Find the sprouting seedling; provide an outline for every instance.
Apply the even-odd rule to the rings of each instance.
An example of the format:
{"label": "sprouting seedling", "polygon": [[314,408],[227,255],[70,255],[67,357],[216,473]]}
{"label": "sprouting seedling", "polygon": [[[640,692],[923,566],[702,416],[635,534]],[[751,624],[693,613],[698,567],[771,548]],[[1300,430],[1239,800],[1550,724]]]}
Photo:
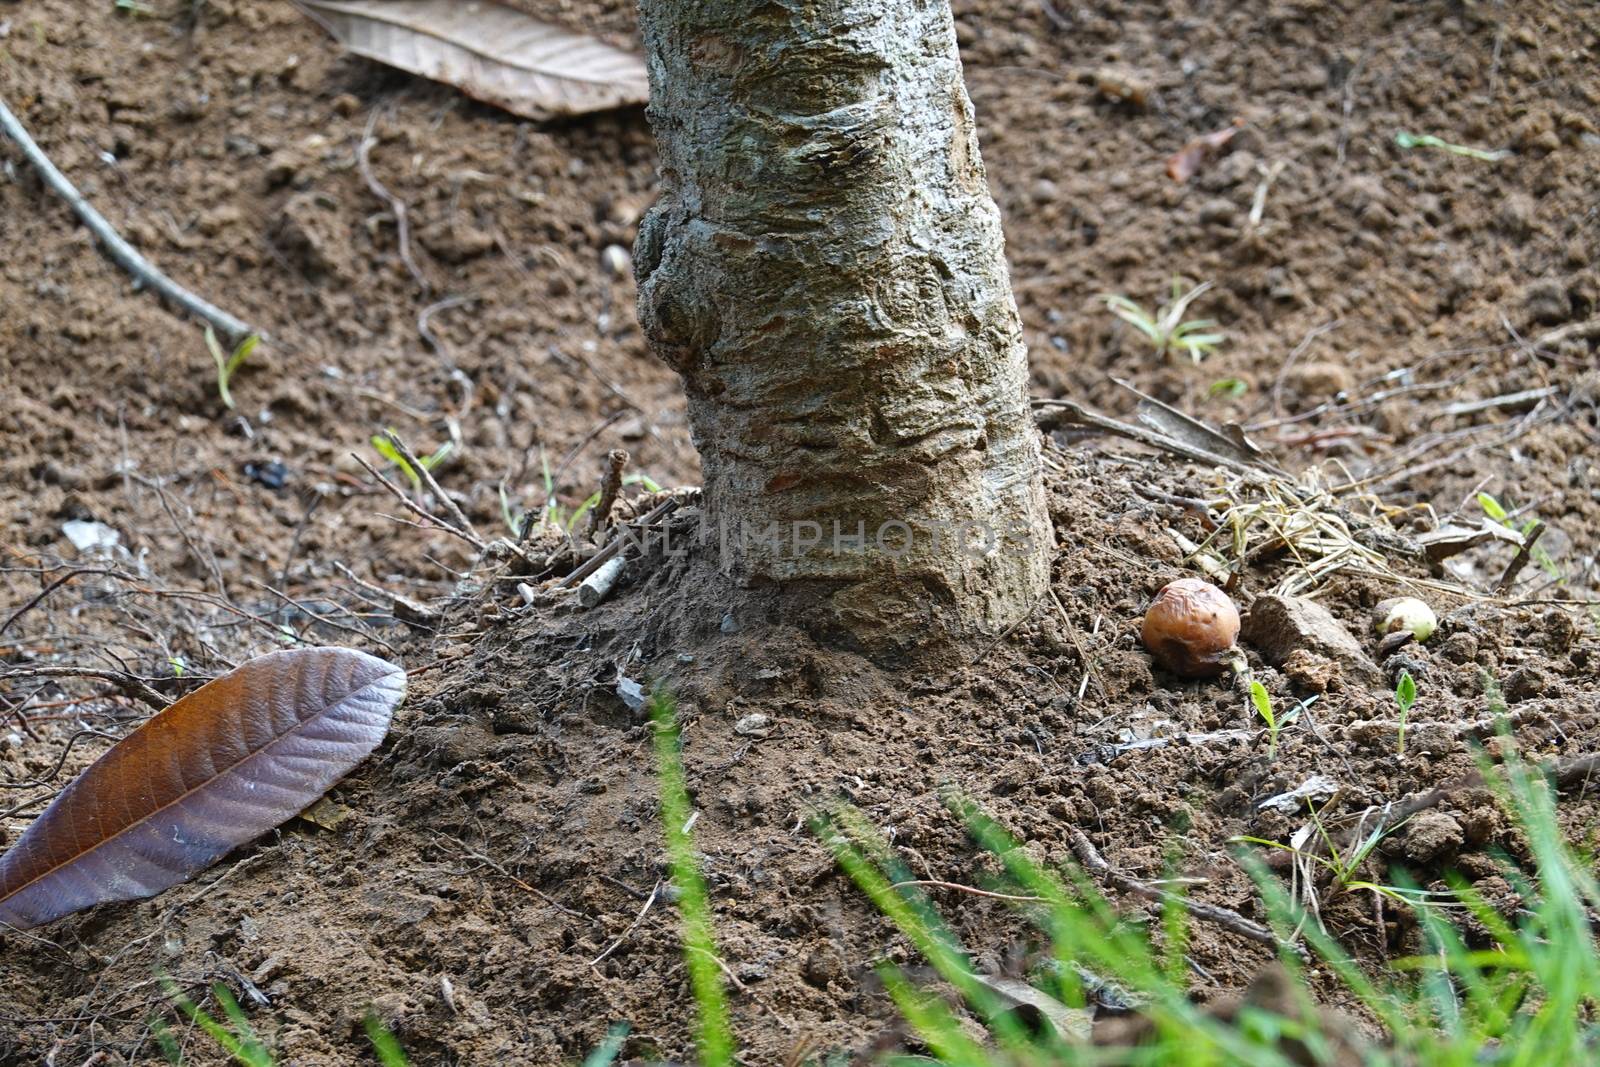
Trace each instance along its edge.
{"label": "sprouting seedling", "polygon": [[1399,720],[1397,744],[1397,755],[1404,757],[1405,749],[1405,736],[1407,717],[1417,698],[1416,683],[1408,671],[1402,670],[1395,689],[1395,697],[1399,710]]}
{"label": "sprouting seedling", "polygon": [[1230,377],[1213,382],[1208,390],[1208,395],[1212,398],[1236,398],[1241,397],[1249,391],[1249,384],[1240,378]]}
{"label": "sprouting seedling", "polygon": [[205,333],[206,343],[216,365],[218,394],[225,405],[230,410],[236,408],[230,392],[230,386],[233,376],[255,350],[260,340],[258,335],[252,334],[244,338],[230,355],[225,355],[212,327],[207,326]]}
{"label": "sprouting seedling", "polygon": [[520,538],[527,519],[526,513],[515,510],[511,502],[503,480],[498,486],[498,496],[500,505],[502,520],[514,538]]}
{"label": "sprouting seedling", "polygon": [[1213,287],[1211,282],[1203,282],[1184,292],[1181,279],[1174,277],[1171,299],[1152,315],[1136,302],[1121,294],[1103,294],[1100,298],[1114,315],[1133,326],[1148,339],[1159,355],[1164,356],[1174,349],[1182,349],[1196,365],[1226,339],[1217,329],[1217,321],[1210,319],[1183,320],[1192,302]]}
{"label": "sprouting seedling", "polygon": [[[422,486],[421,475],[382,433],[371,437],[371,443],[375,450],[401,470],[411,484],[414,492],[420,493]],[[426,470],[430,472],[440,465],[454,450],[453,442],[447,441],[431,454],[418,457],[417,462]]]}
{"label": "sprouting seedling", "polygon": [[1496,162],[1510,155],[1509,150],[1485,150],[1451,143],[1429,134],[1413,134],[1403,131],[1395,133],[1394,141],[1399,147],[1407,149],[1422,147],[1440,149],[1457,155],[1489,162]]}
{"label": "sprouting seedling", "polygon": [[[1379,883],[1358,877],[1360,869],[1381,843],[1405,824],[1405,819],[1390,825],[1381,818],[1375,819],[1370,830],[1364,830],[1365,820],[1357,827],[1358,838],[1342,849],[1327,828],[1318,809],[1308,804],[1311,824],[1301,829],[1289,843],[1248,836],[1234,837],[1232,841],[1253,844],[1290,853],[1298,863],[1315,864],[1329,872],[1335,884],[1343,891],[1371,891],[1397,901],[1414,905],[1438,897],[1453,897],[1452,893],[1423,891]],[[1313,830],[1322,844],[1321,851],[1306,848]]]}
{"label": "sprouting seedling", "polygon": [[1249,684],[1250,697],[1256,711],[1266,723],[1269,731],[1269,757],[1275,758],[1280,725],[1275,715],[1270,695],[1263,684],[1259,680],[1252,679]]}
{"label": "sprouting seedling", "polygon": [[115,9],[131,16],[138,16],[149,17],[157,14],[156,9],[150,5],[139,0],[115,0]]}

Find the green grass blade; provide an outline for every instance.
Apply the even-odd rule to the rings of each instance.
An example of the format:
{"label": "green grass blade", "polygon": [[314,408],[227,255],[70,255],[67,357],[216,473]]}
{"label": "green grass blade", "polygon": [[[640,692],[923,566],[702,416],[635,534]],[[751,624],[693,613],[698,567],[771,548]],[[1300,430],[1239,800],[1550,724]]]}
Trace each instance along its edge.
{"label": "green grass blade", "polygon": [[407,1059],[396,1037],[375,1013],[369,1011],[363,1021],[365,1031],[379,1061],[385,1067],[407,1067]]}
{"label": "green grass blade", "polygon": [[651,708],[660,781],[662,814],[672,881],[679,894],[678,905],[685,948],[684,959],[698,1011],[697,1038],[701,1067],[730,1067],[734,1061],[734,1047],[721,971],[717,959],[712,916],[706,886],[696,857],[689,822],[692,811],[685,782],[678,725],[672,700],[659,692],[652,697]]}
{"label": "green grass blade", "polygon": [[630,1031],[629,1025],[625,1022],[613,1023],[602,1042],[584,1060],[581,1067],[608,1067],[615,1062],[620,1054],[625,1041]]}

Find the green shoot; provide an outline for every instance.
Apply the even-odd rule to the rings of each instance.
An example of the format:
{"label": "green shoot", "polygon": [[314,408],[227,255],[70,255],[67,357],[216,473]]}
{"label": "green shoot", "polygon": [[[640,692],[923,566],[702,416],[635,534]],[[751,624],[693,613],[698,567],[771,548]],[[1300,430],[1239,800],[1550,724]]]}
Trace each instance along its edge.
{"label": "green shoot", "polygon": [[1489,162],[1496,162],[1510,155],[1509,150],[1485,150],[1454,144],[1428,134],[1415,135],[1401,130],[1395,134],[1394,141],[1400,147],[1406,149],[1421,147],[1440,149],[1461,156]]}
{"label": "green shoot", "polygon": [[1370,891],[1413,906],[1436,896],[1451,897],[1451,893],[1435,893],[1378,883],[1359,877],[1360,869],[1384,839],[1404,825],[1404,821],[1387,826],[1380,817],[1370,829],[1347,849],[1341,850],[1337,842],[1327,829],[1317,809],[1310,806],[1309,811],[1314,829],[1327,855],[1305,850],[1300,839],[1291,844],[1248,836],[1234,837],[1235,842],[1252,844],[1290,853],[1298,860],[1309,861],[1327,870],[1338,888],[1344,892]]}
{"label": "green shoot", "polygon": [[1152,314],[1128,297],[1117,294],[1103,294],[1100,298],[1112,313],[1135,328],[1148,340],[1159,357],[1176,350],[1183,350],[1196,365],[1225,340],[1225,336],[1216,330],[1217,322],[1210,319],[1184,320],[1184,316],[1193,302],[1212,287],[1212,282],[1203,282],[1184,293],[1181,280],[1173,278],[1171,299]]}
{"label": "green shoot", "polygon": [[1227,398],[1232,399],[1244,396],[1249,390],[1249,384],[1242,379],[1230,377],[1213,382],[1208,390],[1208,396],[1212,398]]}
{"label": "green shoot", "polygon": [[219,396],[228,409],[233,410],[236,406],[231,396],[230,387],[233,376],[251,355],[260,342],[259,336],[253,334],[243,339],[230,355],[225,355],[212,327],[207,326],[205,333],[206,343],[216,366],[216,379]]}
{"label": "green shoot", "polygon": [[150,5],[139,0],[115,0],[115,9],[131,16],[151,17],[157,14],[156,9]]}
{"label": "green shoot", "polygon": [[1399,710],[1399,721],[1397,745],[1397,755],[1404,757],[1405,751],[1405,736],[1407,717],[1417,698],[1416,682],[1407,670],[1402,670],[1395,689],[1395,697]]}
{"label": "green shoot", "polygon": [[[421,476],[383,434],[372,435],[370,441],[373,447],[381,456],[400,469],[410,483],[414,493],[420,493],[422,488]],[[430,472],[440,465],[453,451],[454,443],[447,441],[431,454],[418,457],[418,463]]]}
{"label": "green shoot", "polygon": [[407,1067],[407,1060],[401,1047],[393,1032],[388,1029],[374,1012],[369,1011],[363,1021],[364,1028],[378,1060],[385,1067]]}
{"label": "green shoot", "polygon": [[[162,979],[162,985],[175,1006],[196,1025],[207,1034],[237,1063],[247,1067],[274,1067],[274,1057],[257,1036],[230,990],[221,983],[213,984],[212,991],[232,1027],[226,1026],[197,1005],[170,979]],[[157,1039],[170,1059],[176,1051],[176,1045],[168,1034],[166,1040]]]}
{"label": "green shoot", "polygon": [[672,699],[659,691],[651,698],[651,715],[655,732],[655,746],[660,778],[661,805],[672,883],[678,893],[678,906],[683,927],[684,957],[698,1011],[697,1043],[701,1067],[732,1067],[735,1054],[725,993],[715,944],[712,915],[706,887],[696,856],[691,832],[693,813],[686,786],[682,760],[680,732]]}
{"label": "green shoot", "polygon": [[[243,1010],[229,989],[220,982],[212,986],[213,995],[221,1006],[228,1026],[194,1003],[172,979],[162,978],[162,986],[175,1007],[220,1046],[233,1061],[245,1067],[275,1067],[277,1059],[256,1034]],[[381,1067],[407,1067],[407,1060],[395,1036],[375,1015],[369,1012],[363,1023]],[[158,1017],[150,1020],[151,1031],[164,1056],[170,1063],[181,1066],[184,1061],[181,1050],[168,1025]]]}
{"label": "green shoot", "polygon": [[1269,757],[1275,758],[1280,725],[1275,716],[1270,695],[1263,684],[1253,678],[1249,684],[1250,697],[1256,711],[1266,723],[1269,731]]}
{"label": "green shoot", "polygon": [[613,1024],[609,1029],[606,1036],[601,1043],[583,1060],[582,1067],[610,1067],[618,1058],[630,1029],[626,1022]]}
{"label": "green shoot", "polygon": [[512,505],[503,480],[498,486],[498,495],[502,519],[513,538],[520,538],[527,518],[526,513],[516,511]]}

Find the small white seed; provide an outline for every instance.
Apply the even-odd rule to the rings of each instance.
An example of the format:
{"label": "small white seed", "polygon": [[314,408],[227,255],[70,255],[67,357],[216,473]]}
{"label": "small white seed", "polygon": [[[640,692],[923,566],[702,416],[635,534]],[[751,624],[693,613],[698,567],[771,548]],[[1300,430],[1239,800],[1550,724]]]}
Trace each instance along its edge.
{"label": "small white seed", "polygon": [[1412,597],[1399,597],[1384,600],[1375,607],[1373,613],[1374,628],[1381,635],[1385,636],[1403,631],[1409,631],[1418,642],[1424,642],[1437,630],[1437,619],[1432,609],[1422,600]]}
{"label": "small white seed", "polygon": [[610,244],[603,249],[601,256],[602,265],[608,274],[614,278],[623,278],[631,269],[631,257],[627,250],[620,245]]}

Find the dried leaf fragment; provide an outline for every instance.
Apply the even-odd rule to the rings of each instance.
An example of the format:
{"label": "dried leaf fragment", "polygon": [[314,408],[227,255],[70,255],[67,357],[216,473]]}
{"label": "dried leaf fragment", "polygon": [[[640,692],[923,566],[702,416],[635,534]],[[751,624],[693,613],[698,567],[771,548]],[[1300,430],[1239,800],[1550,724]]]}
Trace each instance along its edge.
{"label": "dried leaf fragment", "polygon": [[0,923],[24,930],[99,903],[146,898],[188,879],[236,848],[301,812],[379,745],[405,690],[405,672],[393,663],[347,648],[310,648],[273,652],[255,659],[173,703],[108,750],[63,790],[0,859]]}
{"label": "dried leaf fragment", "polygon": [[1181,183],[1186,182],[1227,145],[1243,125],[1242,120],[1237,119],[1228,126],[1193,139],[1168,158],[1165,171],[1173,181]]}
{"label": "dried leaf fragment", "polygon": [[455,87],[468,95],[521,116],[537,119],[573,115],[644,103],[648,98],[648,75],[642,58],[591,36],[539,21],[513,8],[485,0],[298,0],[295,4],[355,54]]}

